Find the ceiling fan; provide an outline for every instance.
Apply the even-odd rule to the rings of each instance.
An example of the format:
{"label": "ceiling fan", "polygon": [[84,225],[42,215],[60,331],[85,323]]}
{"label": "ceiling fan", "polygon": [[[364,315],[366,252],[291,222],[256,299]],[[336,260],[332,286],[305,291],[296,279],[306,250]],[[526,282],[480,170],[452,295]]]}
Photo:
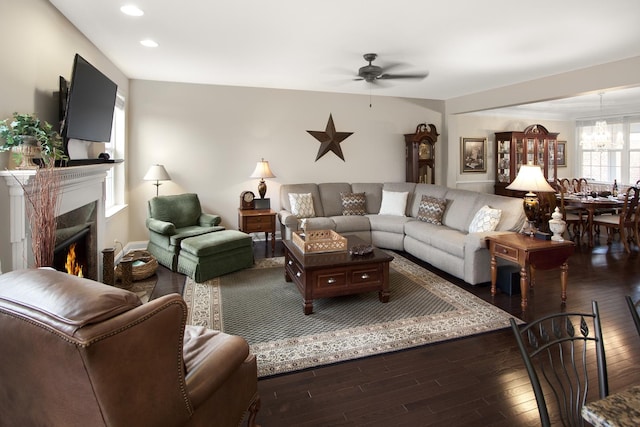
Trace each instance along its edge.
{"label": "ceiling fan", "polygon": [[370,83],[376,83],[377,80],[404,79],[423,79],[427,77],[429,73],[413,74],[389,74],[384,72],[383,68],[372,64],[373,61],[377,58],[377,54],[373,53],[368,53],[363,55],[364,59],[369,62],[369,64],[360,68],[358,72],[358,77],[353,80],[364,80]]}

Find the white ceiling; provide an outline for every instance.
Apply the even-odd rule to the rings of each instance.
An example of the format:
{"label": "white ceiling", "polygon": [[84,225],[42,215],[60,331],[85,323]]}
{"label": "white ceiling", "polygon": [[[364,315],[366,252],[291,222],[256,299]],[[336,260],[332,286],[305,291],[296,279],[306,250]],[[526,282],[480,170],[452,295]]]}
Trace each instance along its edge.
{"label": "white ceiling", "polygon": [[[118,9],[128,1],[49,0],[60,11],[130,78],[238,86],[290,89],[445,100],[451,98],[640,55],[640,0],[617,0],[610,2],[591,0],[542,0],[524,3],[512,0],[451,0],[436,2],[409,0],[382,1],[324,0],[240,0],[223,2],[208,0],[130,0],[146,13],[140,17],[125,16]],[[380,55],[374,64],[384,67],[396,63],[390,73],[430,73],[424,80],[395,80],[376,85],[353,80],[359,67],[367,65],[361,55],[372,51]],[[541,108],[548,113],[556,107],[564,112],[581,104],[579,116],[592,116],[601,110],[598,94],[563,104],[544,103]],[[604,105],[622,102],[634,105],[624,107],[640,111],[640,90],[617,101],[613,93],[604,95]],[[147,38],[155,40],[160,47],[147,49],[138,42]]]}

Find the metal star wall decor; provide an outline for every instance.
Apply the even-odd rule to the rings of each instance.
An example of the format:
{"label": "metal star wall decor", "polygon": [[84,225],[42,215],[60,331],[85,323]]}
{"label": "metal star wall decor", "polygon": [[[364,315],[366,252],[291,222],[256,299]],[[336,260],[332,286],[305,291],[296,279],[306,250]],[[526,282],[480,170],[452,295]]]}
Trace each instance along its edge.
{"label": "metal star wall decor", "polygon": [[307,130],[308,133],[318,140],[321,144],[315,161],[319,160],[323,156],[330,151],[332,151],[345,162],[345,160],[340,145],[340,143],[354,133],[352,132],[336,132],[331,113],[325,130],[326,131],[313,131]]}

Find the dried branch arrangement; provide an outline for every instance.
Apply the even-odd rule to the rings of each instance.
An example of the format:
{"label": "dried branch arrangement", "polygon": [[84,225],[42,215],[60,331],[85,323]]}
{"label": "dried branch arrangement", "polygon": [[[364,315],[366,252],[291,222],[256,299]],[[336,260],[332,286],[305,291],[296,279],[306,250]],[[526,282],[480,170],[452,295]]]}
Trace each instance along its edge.
{"label": "dried branch arrangement", "polygon": [[61,175],[55,172],[54,162],[48,162],[38,169],[34,177],[30,180],[30,184],[26,185],[19,181],[25,195],[26,209],[31,231],[31,242],[35,267],[53,266],[56,231],[56,219],[59,213],[61,188]]}

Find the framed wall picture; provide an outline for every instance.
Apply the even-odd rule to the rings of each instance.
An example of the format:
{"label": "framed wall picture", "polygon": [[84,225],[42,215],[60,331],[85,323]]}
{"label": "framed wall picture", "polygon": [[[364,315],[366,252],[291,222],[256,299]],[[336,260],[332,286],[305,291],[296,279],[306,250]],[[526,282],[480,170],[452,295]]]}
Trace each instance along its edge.
{"label": "framed wall picture", "polygon": [[462,173],[486,172],[487,154],[487,138],[473,138],[461,137],[461,169]]}
{"label": "framed wall picture", "polygon": [[560,167],[565,167],[567,166],[566,159],[567,152],[566,151],[566,141],[557,141],[557,166]]}

